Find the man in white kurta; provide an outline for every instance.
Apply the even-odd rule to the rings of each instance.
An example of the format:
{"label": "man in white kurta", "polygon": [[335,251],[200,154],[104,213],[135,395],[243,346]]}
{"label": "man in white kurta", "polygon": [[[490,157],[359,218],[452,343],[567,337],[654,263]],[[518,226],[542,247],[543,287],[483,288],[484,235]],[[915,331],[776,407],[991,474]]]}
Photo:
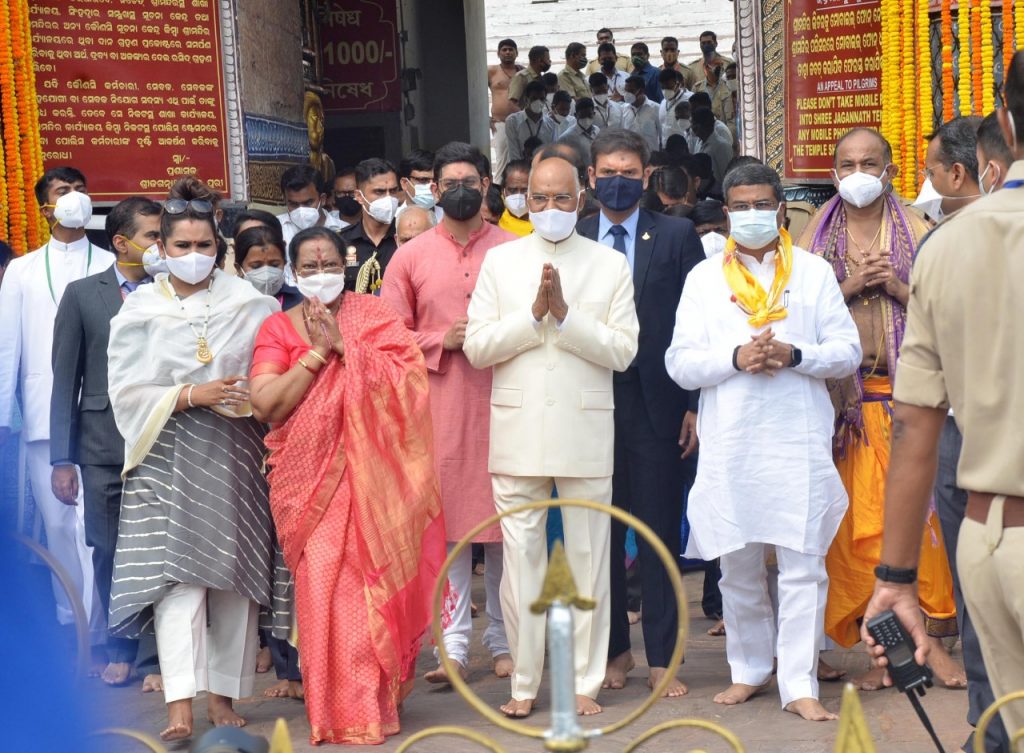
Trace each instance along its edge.
{"label": "man in white kurta", "polygon": [[[730,220],[730,238],[725,252],[700,263],[687,277],[666,362],[669,373],[682,388],[701,390],[697,427],[702,449],[687,511],[692,531],[687,554],[709,560],[721,557],[723,608],[733,686],[714,698],[717,703],[740,704],[771,682],[774,656],[778,658],[778,682],[783,708],[811,720],[835,719],[819,702],[816,669],[821,640],[828,581],[824,559],[847,506],[847,496],[832,460],[833,410],[824,379],[852,375],[862,359],[859,337],[829,264],[791,244],[790,236],[778,228],[785,211],[778,176],[764,165],[748,165],[731,172],[725,184],[726,209]],[[779,564],[779,610],[777,623],[766,584],[766,547],[773,547]],[[793,260],[788,278],[776,265],[784,269],[787,255]]]}
{"label": "man in white kurta", "polygon": [[[555,483],[561,498],[611,503],[614,441],[612,372],[627,369],[637,352],[639,326],[634,304],[632,280],[625,255],[575,234],[576,213],[584,201],[575,167],[560,156],[542,160],[531,174],[528,203],[535,233],[491,249],[484,260],[469,307],[463,352],[475,368],[493,368],[489,460],[496,506],[500,512],[530,501],[549,499]],[[533,614],[529,607],[540,595],[547,558],[544,509],[503,517],[504,573],[501,590],[506,629],[515,666],[511,687],[512,700],[501,708],[509,716],[527,717],[537,696],[544,662],[546,616]],[[596,610],[574,612],[577,712],[586,715],[602,711],[596,702],[605,674],[609,635],[609,575],[610,517],[580,508],[563,507],[566,555],[580,593],[597,601]]]}
{"label": "man in white kurta", "polygon": [[[54,320],[65,289],[70,282],[107,270],[115,261],[113,254],[90,243],[83,228],[92,215],[83,174],[72,168],[55,168],[46,172],[35,187],[41,214],[51,226],[51,239],[42,247],[10,262],[0,289],[0,437],[8,434],[12,422],[16,387],[20,386],[23,403],[25,447],[32,493],[44,521],[48,549],[67,571],[90,614],[90,626],[96,644],[105,640],[102,611],[95,593],[90,549],[85,544],[83,505],[80,490],[76,488],[77,505],[64,505],[51,489],[50,426],[50,405],[53,380],[51,361]],[[64,589],[55,578],[53,584],[59,623],[73,624],[73,612]]]}

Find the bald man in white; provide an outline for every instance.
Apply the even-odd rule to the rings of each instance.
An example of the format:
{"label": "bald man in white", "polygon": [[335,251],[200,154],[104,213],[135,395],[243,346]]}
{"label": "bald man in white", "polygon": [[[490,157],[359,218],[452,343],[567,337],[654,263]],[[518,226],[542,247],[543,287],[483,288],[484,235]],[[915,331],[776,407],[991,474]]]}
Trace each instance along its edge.
{"label": "bald man in white", "polygon": [[396,222],[395,240],[398,247],[402,245],[434,226],[433,212],[417,206],[409,206],[402,211]]}
{"label": "bald man in white", "polygon": [[[528,195],[532,234],[491,249],[483,263],[470,303],[463,351],[475,368],[493,367],[489,460],[496,506],[500,512],[530,501],[549,499],[555,484],[561,497],[611,503],[614,442],[612,372],[625,370],[637,353],[639,329],[629,268],[624,254],[580,236],[574,230],[583,196],[575,167],[559,156],[541,161],[531,174]],[[515,664],[510,701],[500,708],[511,717],[530,715],[539,689],[544,660],[545,615],[533,615],[529,608],[540,594],[547,557],[544,509],[503,518],[504,572],[501,590],[507,635]],[[596,700],[604,678],[609,636],[609,575],[610,517],[568,506],[563,509],[566,554],[581,595],[597,600],[595,611],[574,611],[577,712],[588,716],[602,711]]]}

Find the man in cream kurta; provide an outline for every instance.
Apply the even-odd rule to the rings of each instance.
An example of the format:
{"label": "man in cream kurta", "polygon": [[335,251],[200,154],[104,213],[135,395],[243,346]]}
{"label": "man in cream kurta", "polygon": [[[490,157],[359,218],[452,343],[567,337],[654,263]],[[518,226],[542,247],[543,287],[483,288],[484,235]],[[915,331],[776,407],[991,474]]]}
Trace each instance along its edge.
{"label": "man in cream kurta", "polygon": [[[574,167],[560,157],[541,161],[531,175],[529,204],[535,233],[492,249],[484,260],[469,308],[464,353],[476,368],[493,367],[489,464],[498,511],[550,497],[554,482],[561,498],[611,503],[614,437],[612,372],[625,370],[637,353],[639,328],[630,273],[625,255],[575,234],[573,227],[582,196]],[[537,695],[544,663],[545,615],[535,615],[528,609],[540,594],[547,559],[544,509],[503,518],[504,566],[502,605],[515,667],[512,682],[512,701],[502,709],[511,716],[527,716]],[[583,714],[601,711],[595,700],[604,678],[609,634],[609,562],[610,518],[578,508],[564,507],[565,552],[581,594],[597,600],[596,610],[574,612],[577,709]],[[551,233],[544,215],[564,210],[563,232]],[[558,283],[539,317],[536,306],[552,276]]]}
{"label": "man in cream kurta", "polygon": [[[85,543],[83,504],[76,476],[73,492],[80,502],[65,506],[51,488],[50,427],[50,406],[53,378],[51,361],[54,323],[62,294],[69,283],[108,269],[115,261],[114,255],[90,243],[83,228],[92,215],[83,175],[74,168],[61,167],[48,170],[34,187],[43,218],[50,224],[52,237],[43,247],[13,260],[7,268],[0,294],[0,440],[5,441],[12,422],[16,388],[20,387],[23,403],[25,447],[32,493],[44,520],[48,549],[67,571],[90,614],[90,627],[96,644],[104,642],[104,619],[95,590],[90,550]],[[52,580],[59,623],[73,625],[73,612],[64,589],[56,579]]]}
{"label": "man in cream kurta", "polygon": [[[771,681],[774,656],[778,657],[778,681],[783,707],[810,720],[835,719],[818,703],[816,670],[828,582],[824,559],[847,505],[847,496],[832,460],[833,410],[824,379],[849,376],[862,359],[859,337],[828,262],[793,247],[791,275],[779,285],[772,285],[791,239],[777,228],[784,208],[778,175],[761,164],[734,169],[724,184],[731,236],[726,251],[699,264],[687,277],[666,362],[670,376],[685,389],[701,389],[698,424],[701,452],[687,512],[692,532],[687,554],[708,559],[721,558],[723,608],[733,686],[714,699],[728,705],[744,702]],[[778,623],[766,588],[765,547],[775,548],[780,571]],[[735,282],[745,268],[762,295],[761,306],[741,308],[747,289]]]}

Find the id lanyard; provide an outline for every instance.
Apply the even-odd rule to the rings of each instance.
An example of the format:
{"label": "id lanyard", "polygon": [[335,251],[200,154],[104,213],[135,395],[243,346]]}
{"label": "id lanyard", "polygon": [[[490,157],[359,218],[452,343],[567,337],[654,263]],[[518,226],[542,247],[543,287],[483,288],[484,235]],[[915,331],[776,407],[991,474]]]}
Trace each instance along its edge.
{"label": "id lanyard", "polygon": [[[51,297],[56,306],[57,303],[52,283],[52,277],[51,273],[49,252],[50,242],[48,239],[44,254],[48,287]],[[92,249],[91,242],[89,242],[88,247],[86,270],[87,275],[90,265],[91,267]]]}

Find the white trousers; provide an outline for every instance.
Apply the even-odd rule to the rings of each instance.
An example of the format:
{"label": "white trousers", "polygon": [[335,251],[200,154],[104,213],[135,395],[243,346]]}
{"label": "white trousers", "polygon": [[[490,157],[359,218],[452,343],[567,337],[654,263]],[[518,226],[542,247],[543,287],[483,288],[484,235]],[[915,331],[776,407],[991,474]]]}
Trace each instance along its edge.
{"label": "white trousers", "polygon": [[[546,510],[534,510],[506,517],[501,520],[504,548],[504,575],[501,585],[501,599],[507,634],[515,667],[511,687],[513,700],[524,700],[537,698],[544,664],[546,615],[534,615],[529,608],[540,595],[547,564]],[[566,555],[580,595],[596,599],[597,607],[592,611],[573,610],[576,694],[597,698],[605,675],[609,637],[610,609],[609,555],[610,545],[610,517],[577,507],[562,507]],[[557,486],[559,497],[567,499],[584,499],[610,505],[612,496],[612,478],[557,478],[492,475],[492,482],[497,510],[503,511],[530,501],[550,499],[553,485]]]}
{"label": "white trousers", "polygon": [[494,131],[491,142],[493,159],[492,170],[492,182],[496,183],[500,182],[505,168],[509,160],[509,150],[505,122],[501,121],[494,124]]}
{"label": "white trousers", "polygon": [[[471,594],[472,586],[472,546],[466,546],[449,569],[448,578],[449,586],[455,597],[455,605],[451,624],[444,630],[443,638],[446,651],[450,657],[464,666],[468,666],[470,641],[472,632]],[[500,587],[503,569],[503,555],[501,542],[483,543],[485,555],[485,579],[486,611],[488,622],[482,637],[483,646],[494,656],[510,652],[505,627],[500,597]],[[454,548],[456,542],[449,542],[447,546],[449,555]],[[435,647],[435,658],[439,654]]]}
{"label": "white trousers", "polygon": [[[52,493],[49,440],[38,440],[25,443],[27,462],[33,497],[43,519],[47,541],[47,549],[60,563],[69,574],[76,590],[82,600],[88,619],[94,645],[105,641],[105,619],[96,590],[91,556],[92,548],[86,545],[84,521],[84,502],[81,479],[79,477],[79,492],[76,506],[65,505]],[[69,599],[55,576],[52,580],[58,623],[71,625],[74,620]]]}
{"label": "white trousers", "polygon": [[167,703],[193,697],[199,692],[206,691],[235,699],[251,696],[253,692],[256,658],[258,650],[258,604],[236,593],[210,589],[200,586],[177,583],[154,605],[155,625],[158,656]]}
{"label": "white trousers", "polygon": [[764,544],[755,543],[721,557],[722,577],[720,583],[726,632],[726,648],[733,682],[758,686],[771,680],[774,657],[778,658],[777,680],[783,707],[800,698],[818,698],[817,661],[822,641],[828,581],[824,556],[801,553],[776,546],[778,565],[778,608],[777,625],[768,586]]}

